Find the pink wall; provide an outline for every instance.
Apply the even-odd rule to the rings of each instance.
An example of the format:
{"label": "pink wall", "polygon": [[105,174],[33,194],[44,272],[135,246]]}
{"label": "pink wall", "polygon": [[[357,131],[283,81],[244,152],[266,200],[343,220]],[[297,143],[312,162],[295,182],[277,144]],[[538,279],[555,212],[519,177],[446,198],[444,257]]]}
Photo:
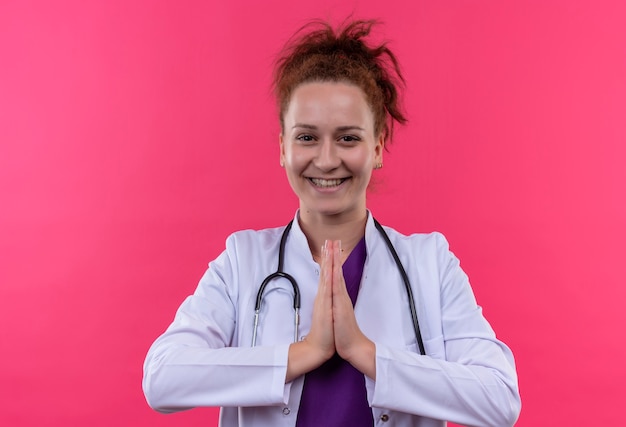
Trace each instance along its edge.
{"label": "pink wall", "polygon": [[568,425],[621,425],[626,397],[625,290],[626,192],[626,10],[623,1],[354,1],[337,8],[332,0],[302,3],[292,0],[262,2],[150,1],[55,2],[10,0],[0,3],[0,424],[8,426],[215,425],[216,409],[200,409],[166,417],[152,412],[145,403],[140,386],[142,361],[149,344],[167,326],[183,297],[192,292],[208,261],[222,250],[225,236],[236,229],[283,225],[297,206],[278,163],[276,114],[268,91],[271,59],[281,44],[307,17],[379,16],[387,23],[385,32],[402,61],[408,85],[406,103],[411,123],[399,132],[371,197],[370,207],[380,220],[405,232],[438,230],[445,233],[471,279],[478,299],[500,337],[512,346],[517,358],[523,403],[519,426]]}

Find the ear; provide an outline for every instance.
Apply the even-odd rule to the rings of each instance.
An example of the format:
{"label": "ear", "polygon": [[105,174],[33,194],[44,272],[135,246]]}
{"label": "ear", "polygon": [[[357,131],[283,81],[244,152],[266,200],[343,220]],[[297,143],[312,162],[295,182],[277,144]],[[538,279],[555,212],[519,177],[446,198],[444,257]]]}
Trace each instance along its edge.
{"label": "ear", "polygon": [[381,132],[376,141],[376,143],[374,153],[374,164],[382,164],[383,162],[383,156],[385,141],[385,137],[383,133]]}
{"label": "ear", "polygon": [[280,154],[279,158],[280,166],[283,167],[284,167],[285,160],[284,162],[285,157],[285,149],[284,144],[282,131],[279,135],[279,140]]}

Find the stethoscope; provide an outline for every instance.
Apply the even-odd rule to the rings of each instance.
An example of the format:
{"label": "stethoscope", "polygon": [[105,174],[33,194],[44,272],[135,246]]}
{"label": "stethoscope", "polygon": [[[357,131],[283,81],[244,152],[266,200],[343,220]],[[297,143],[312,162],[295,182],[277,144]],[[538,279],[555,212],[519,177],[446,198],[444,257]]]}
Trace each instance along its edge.
{"label": "stethoscope", "polygon": [[[261,305],[265,289],[270,282],[277,278],[286,278],[292,285],[294,294],[293,298],[294,316],[294,342],[298,341],[299,322],[300,320],[299,312],[301,304],[300,291],[298,284],[294,277],[283,271],[285,247],[287,237],[293,224],[293,219],[285,228],[282,235],[279,248],[278,263],[277,271],[271,274],[264,279],[258,291],[256,299],[252,342],[252,346],[255,347]],[[415,335],[421,355],[425,355],[425,351],[420,329],[411,286],[408,277],[395,249],[385,231],[378,221],[374,219],[375,226],[383,238],[396,264],[404,283],[407,294]]]}

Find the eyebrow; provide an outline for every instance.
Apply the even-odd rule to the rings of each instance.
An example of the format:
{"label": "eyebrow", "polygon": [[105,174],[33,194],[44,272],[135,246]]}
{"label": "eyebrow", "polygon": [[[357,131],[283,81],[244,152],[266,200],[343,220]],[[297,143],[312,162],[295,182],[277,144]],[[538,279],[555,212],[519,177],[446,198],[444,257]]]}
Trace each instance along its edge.
{"label": "eyebrow", "polygon": [[[349,125],[345,126],[340,126],[336,128],[336,131],[343,131],[356,130],[365,131],[365,129],[359,126],[353,125]],[[301,123],[297,123],[292,127],[293,129],[297,128],[301,128],[313,130],[317,130],[317,126],[308,124]]]}

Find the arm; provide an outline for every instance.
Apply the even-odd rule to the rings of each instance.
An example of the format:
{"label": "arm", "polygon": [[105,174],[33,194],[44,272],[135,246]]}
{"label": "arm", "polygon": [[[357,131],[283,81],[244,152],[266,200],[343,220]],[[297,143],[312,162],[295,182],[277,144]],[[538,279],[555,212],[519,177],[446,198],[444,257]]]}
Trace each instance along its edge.
{"label": "arm", "polygon": [[159,337],[150,348],[144,364],[143,390],[150,407],[163,412],[171,412],[198,406],[259,406],[280,404],[287,400],[288,388],[284,384],[287,362],[288,344],[262,347],[231,347],[235,333],[237,317],[236,292],[232,290],[232,284],[238,281],[234,239],[229,238],[226,251],[211,264],[193,295],[187,298],[180,307],[173,322],[164,334]]}
{"label": "arm", "polygon": [[[508,348],[497,339],[476,303],[466,276],[460,268],[458,260],[449,251],[443,236],[437,236],[436,259],[430,264],[419,266],[423,269],[429,269],[431,264],[437,266],[430,278],[438,282],[440,300],[429,299],[423,315],[430,323],[439,322],[442,336],[427,341],[428,356],[423,356],[409,351],[380,344],[376,344],[376,382],[366,379],[370,403],[375,406],[437,419],[452,421],[463,425],[500,427],[513,425],[519,414],[520,402],[513,356]],[[430,315],[440,310],[440,319]],[[432,307],[439,303],[440,308]]]}

